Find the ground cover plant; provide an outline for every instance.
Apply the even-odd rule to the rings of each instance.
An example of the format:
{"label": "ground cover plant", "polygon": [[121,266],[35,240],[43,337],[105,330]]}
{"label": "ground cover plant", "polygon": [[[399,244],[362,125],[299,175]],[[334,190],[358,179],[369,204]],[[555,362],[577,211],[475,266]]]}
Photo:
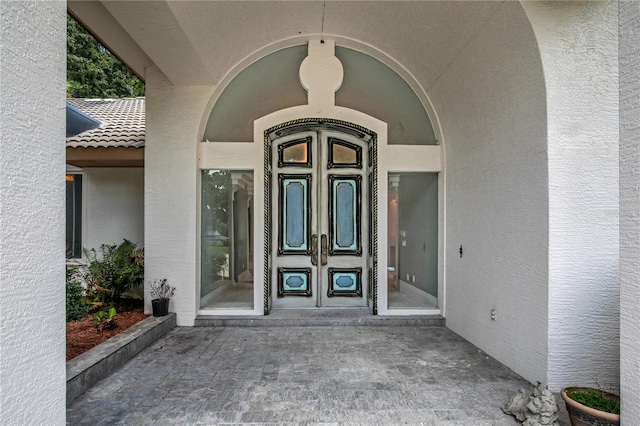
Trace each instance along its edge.
{"label": "ground cover plant", "polygon": [[607,393],[597,389],[589,388],[569,388],[565,391],[568,397],[577,402],[588,407],[601,411],[614,414],[620,414],[620,404],[619,400],[607,398]]}
{"label": "ground cover plant", "polygon": [[82,278],[86,285],[90,305],[101,307],[112,305],[114,300],[121,298],[126,291],[142,284],[144,277],[144,253],[142,249],[138,249],[136,244],[125,239],[121,244],[115,245],[102,244],[99,251],[94,249],[83,250],[87,263],[86,269],[81,270]]}

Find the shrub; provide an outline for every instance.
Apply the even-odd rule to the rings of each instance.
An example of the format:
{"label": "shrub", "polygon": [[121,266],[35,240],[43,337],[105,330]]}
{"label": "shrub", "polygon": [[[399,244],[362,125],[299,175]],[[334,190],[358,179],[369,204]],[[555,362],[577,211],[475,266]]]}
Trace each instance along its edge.
{"label": "shrub", "polygon": [[226,278],[223,272],[224,268],[228,269],[227,258],[228,260],[229,247],[212,245],[206,245],[204,248],[204,268],[203,268],[207,275],[205,280],[208,282],[214,282]]}
{"label": "shrub", "polygon": [[120,245],[111,245],[101,244],[100,255],[93,249],[84,251],[88,264],[83,275],[92,305],[99,306],[112,305],[115,299],[120,298],[123,293],[133,287],[142,283],[144,278],[144,257],[142,249],[137,249],[135,244],[125,239]]}
{"label": "shrub", "polygon": [[70,268],[66,268],[66,321],[68,322],[77,320],[87,315],[88,315],[88,307],[83,297],[84,292],[81,283],[76,280],[74,270]]}

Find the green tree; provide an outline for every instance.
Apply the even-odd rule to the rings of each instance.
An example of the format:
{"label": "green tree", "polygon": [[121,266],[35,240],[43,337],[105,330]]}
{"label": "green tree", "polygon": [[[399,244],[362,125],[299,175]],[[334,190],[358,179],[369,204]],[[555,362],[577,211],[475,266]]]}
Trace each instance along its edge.
{"label": "green tree", "polygon": [[[202,174],[202,216],[203,232],[217,232],[225,237],[230,237],[229,220],[232,186],[230,170],[208,170]],[[229,255],[229,240],[223,241],[214,241],[210,239],[203,238],[202,247],[202,272],[203,293],[205,294],[216,289],[210,285],[226,277],[222,274],[223,266],[227,266],[226,270],[228,271],[227,259]]]}
{"label": "green tree", "polygon": [[232,184],[231,181],[231,173],[227,170],[210,170],[203,173],[202,190],[202,208],[203,222],[209,225],[213,231],[216,231],[225,236],[229,237],[229,215],[230,193]]}
{"label": "green tree", "polygon": [[144,83],[91,35],[74,19],[68,15],[67,20],[67,97],[88,98],[115,98],[144,96]]}

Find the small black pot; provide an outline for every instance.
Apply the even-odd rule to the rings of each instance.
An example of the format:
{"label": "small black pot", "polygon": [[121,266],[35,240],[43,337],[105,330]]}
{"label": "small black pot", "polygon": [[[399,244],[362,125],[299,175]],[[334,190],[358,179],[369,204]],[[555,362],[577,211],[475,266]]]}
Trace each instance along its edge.
{"label": "small black pot", "polygon": [[154,299],[151,301],[152,305],[153,316],[155,317],[159,317],[168,315],[169,307],[169,303],[170,299]]}

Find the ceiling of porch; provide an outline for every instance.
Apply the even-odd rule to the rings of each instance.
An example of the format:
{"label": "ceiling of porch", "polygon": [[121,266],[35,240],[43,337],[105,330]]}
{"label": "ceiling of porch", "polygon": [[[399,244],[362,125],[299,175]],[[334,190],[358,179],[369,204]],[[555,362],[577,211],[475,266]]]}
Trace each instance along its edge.
{"label": "ceiling of porch", "polygon": [[353,2],[333,1],[275,1],[255,2],[233,1],[68,1],[69,11],[140,76],[144,78],[146,65],[155,64],[172,83],[182,85],[217,85],[228,71],[243,60],[265,46],[282,40],[316,34],[333,35],[355,40],[380,50],[399,63],[427,90],[441,75],[500,6],[503,2],[433,1],[404,2],[392,1],[357,1]]}

